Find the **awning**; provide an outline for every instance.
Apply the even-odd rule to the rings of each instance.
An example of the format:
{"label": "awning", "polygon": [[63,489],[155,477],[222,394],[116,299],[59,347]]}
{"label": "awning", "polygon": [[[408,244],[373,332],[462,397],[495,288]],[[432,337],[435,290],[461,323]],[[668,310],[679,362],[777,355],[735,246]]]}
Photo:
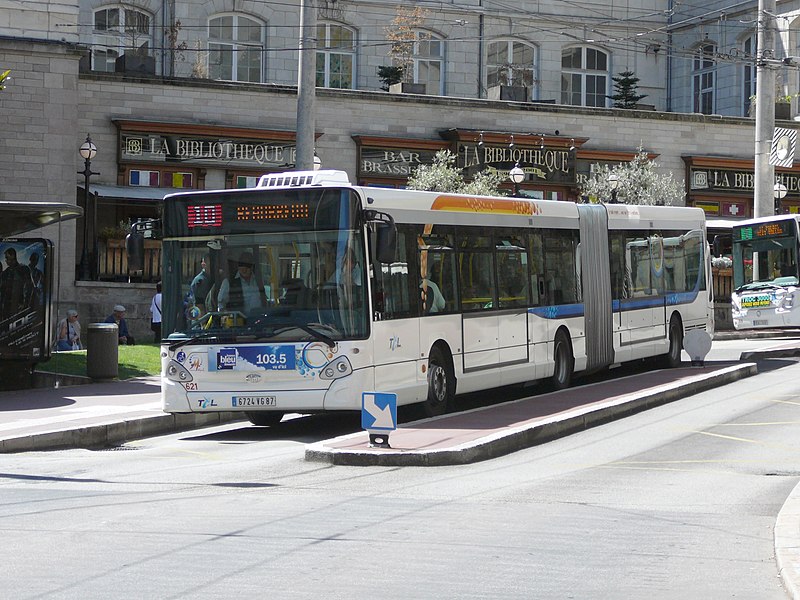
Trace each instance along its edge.
{"label": "awning", "polygon": [[[158,201],[163,200],[164,196],[174,193],[190,191],[186,189],[176,188],[137,186],[120,186],[105,184],[89,184],[89,190],[90,194],[96,195],[101,199],[105,198],[110,199],[120,199],[150,201]],[[78,184],[79,193],[84,195],[84,184]]]}
{"label": "awning", "polygon": [[75,205],[47,202],[22,201],[18,202],[12,201],[0,201],[0,237],[8,237],[17,235],[59,222],[77,218],[83,214],[83,209]]}

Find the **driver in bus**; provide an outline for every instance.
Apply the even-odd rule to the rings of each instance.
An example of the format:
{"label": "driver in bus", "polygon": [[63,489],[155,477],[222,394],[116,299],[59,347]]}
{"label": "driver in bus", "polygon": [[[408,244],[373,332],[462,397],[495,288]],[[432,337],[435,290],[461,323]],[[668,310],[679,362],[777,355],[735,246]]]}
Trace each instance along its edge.
{"label": "driver in bus", "polygon": [[220,287],[218,302],[220,311],[229,310],[239,311],[248,314],[255,311],[263,311],[266,306],[266,294],[255,273],[255,261],[252,252],[243,252],[239,257],[236,272],[233,277],[224,279]]}

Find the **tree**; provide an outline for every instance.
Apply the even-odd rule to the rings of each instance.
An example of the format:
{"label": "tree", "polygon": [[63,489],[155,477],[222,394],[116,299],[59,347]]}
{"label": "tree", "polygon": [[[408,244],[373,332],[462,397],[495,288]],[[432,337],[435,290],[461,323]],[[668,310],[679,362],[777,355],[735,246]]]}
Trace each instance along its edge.
{"label": "tree", "polygon": [[648,96],[637,94],[638,83],[640,79],[634,75],[633,71],[622,71],[619,75],[611,77],[614,82],[615,94],[607,97],[614,101],[613,108],[621,108],[630,109],[635,108],[638,102]]}
{"label": "tree", "polygon": [[389,27],[385,28],[387,39],[390,43],[389,55],[392,59],[394,66],[401,69],[402,77],[401,81],[408,83],[413,80],[413,65],[414,45],[417,39],[416,29],[422,26],[427,15],[427,11],[421,7],[407,8],[401,5],[397,8],[397,12]]}
{"label": "tree", "polygon": [[449,193],[457,193],[475,195],[503,196],[508,194],[499,187],[505,180],[505,176],[498,171],[493,172],[483,171],[479,172],[472,181],[465,181],[461,170],[455,164],[457,157],[448,150],[440,150],[435,154],[433,162],[429,165],[419,165],[407,182],[408,189]]}
{"label": "tree", "polygon": [[378,76],[384,85],[382,86],[382,90],[387,91],[389,90],[391,85],[403,82],[403,68],[396,66],[379,66],[377,69]]}
{"label": "tree", "polygon": [[[581,186],[580,194],[591,202],[609,201],[613,199],[622,204],[659,205],[682,205],[686,202],[684,184],[673,179],[672,173],[665,175],[656,172],[657,163],[649,159],[641,144],[634,159],[629,163],[619,164],[612,167],[605,165],[598,165],[590,178]],[[617,185],[615,194],[612,190],[610,175],[617,175]]]}

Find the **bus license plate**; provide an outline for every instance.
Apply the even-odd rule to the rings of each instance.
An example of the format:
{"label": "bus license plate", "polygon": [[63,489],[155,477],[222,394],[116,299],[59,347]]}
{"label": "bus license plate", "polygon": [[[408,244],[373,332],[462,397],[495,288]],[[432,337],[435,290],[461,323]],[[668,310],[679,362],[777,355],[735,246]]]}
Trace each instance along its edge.
{"label": "bus license plate", "polygon": [[762,320],[754,320],[753,324],[755,325],[753,326],[764,326],[768,325],[768,320],[764,319]]}
{"label": "bus license plate", "polygon": [[235,395],[232,399],[232,407],[274,407],[277,405],[276,396],[241,396],[237,397]]}

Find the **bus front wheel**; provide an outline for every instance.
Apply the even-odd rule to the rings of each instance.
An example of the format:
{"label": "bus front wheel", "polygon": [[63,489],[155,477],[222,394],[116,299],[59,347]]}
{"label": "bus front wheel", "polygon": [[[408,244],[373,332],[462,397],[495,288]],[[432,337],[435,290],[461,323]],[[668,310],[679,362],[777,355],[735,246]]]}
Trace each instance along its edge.
{"label": "bus front wheel", "polygon": [[422,406],[424,414],[431,417],[445,414],[452,404],[455,393],[455,377],[452,365],[445,354],[438,346],[434,346],[429,354],[428,371],[427,375],[428,387],[427,399]]}
{"label": "bus front wheel", "polygon": [[563,331],[559,331],[555,337],[554,346],[554,373],[551,379],[551,388],[558,390],[564,389],[570,387],[574,366],[574,359],[569,338]]}
{"label": "bus front wheel", "polygon": [[269,412],[249,412],[245,413],[250,422],[254,425],[262,427],[279,425],[283,417],[283,412]]}

